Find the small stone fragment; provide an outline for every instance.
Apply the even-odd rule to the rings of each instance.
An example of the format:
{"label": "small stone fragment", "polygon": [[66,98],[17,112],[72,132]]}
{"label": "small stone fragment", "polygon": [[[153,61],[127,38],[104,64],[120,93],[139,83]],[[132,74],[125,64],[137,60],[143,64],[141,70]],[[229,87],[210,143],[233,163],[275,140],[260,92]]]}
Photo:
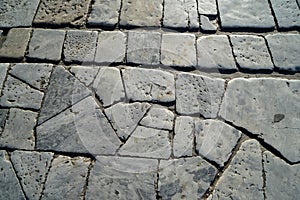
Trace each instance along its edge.
{"label": "small stone fragment", "polygon": [[198,4],[198,6],[199,14],[204,15],[212,15],[216,16],[217,14],[217,9],[216,0],[197,0]]}
{"label": "small stone fragment", "polygon": [[91,85],[91,84],[94,80],[96,76],[97,75],[100,68],[99,67],[83,66],[72,66],[70,70],[75,76],[76,77],[83,83],[87,86]]}
{"label": "small stone fragment", "polygon": [[0,95],[2,90],[2,89],[4,82],[4,81],[6,77],[7,72],[9,65],[8,63],[0,63]]}
{"label": "small stone fragment", "polygon": [[211,22],[211,21],[207,16],[201,15],[200,18],[201,25],[200,27],[202,31],[211,33],[215,33],[217,30],[217,26]]}
{"label": "small stone fragment", "polygon": [[165,108],[157,106],[152,106],[145,117],[141,120],[140,124],[144,126],[145,126],[158,129],[164,129],[171,130],[173,129],[174,113],[171,111]]}

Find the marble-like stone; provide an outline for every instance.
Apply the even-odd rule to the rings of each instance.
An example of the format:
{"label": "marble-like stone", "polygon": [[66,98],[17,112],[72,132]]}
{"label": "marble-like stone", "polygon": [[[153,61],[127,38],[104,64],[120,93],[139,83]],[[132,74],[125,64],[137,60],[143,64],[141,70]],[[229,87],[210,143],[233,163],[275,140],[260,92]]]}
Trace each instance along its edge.
{"label": "marble-like stone", "polygon": [[84,66],[73,66],[70,68],[70,72],[83,83],[86,85],[84,86],[88,86],[92,84],[96,76],[97,75],[100,68],[101,67]]}
{"label": "marble-like stone", "polygon": [[184,114],[188,115],[193,114],[199,114],[206,118],[213,118],[217,117],[217,116],[222,99],[224,91],[225,80],[218,78],[212,78],[200,75],[189,73],[181,73],[177,75],[176,84],[176,111],[180,114]]}
{"label": "marble-like stone", "polygon": [[0,109],[0,137],[2,133],[2,132],[4,129],[4,128],[6,121],[8,115],[9,109]]}
{"label": "marble-like stone", "polygon": [[204,15],[212,15],[216,16],[217,14],[217,9],[216,0],[197,0],[198,4],[198,6],[199,14]]}
{"label": "marble-like stone", "polygon": [[145,117],[141,120],[140,124],[144,126],[159,129],[173,130],[174,113],[166,108],[159,106],[152,106]]}
{"label": "marble-like stone", "polygon": [[3,86],[6,76],[9,65],[8,63],[0,63],[0,93],[1,95],[2,87]]}
{"label": "marble-like stone", "polygon": [[213,21],[209,19],[210,18],[204,15],[200,15],[200,27],[203,32],[214,33],[218,30],[217,29],[216,22],[213,22]]}
{"label": "marble-like stone", "polygon": [[196,57],[195,36],[194,34],[182,33],[171,33],[167,34],[163,34],[162,36],[161,53],[161,63],[164,65],[170,66],[191,67],[196,66],[197,62]]}

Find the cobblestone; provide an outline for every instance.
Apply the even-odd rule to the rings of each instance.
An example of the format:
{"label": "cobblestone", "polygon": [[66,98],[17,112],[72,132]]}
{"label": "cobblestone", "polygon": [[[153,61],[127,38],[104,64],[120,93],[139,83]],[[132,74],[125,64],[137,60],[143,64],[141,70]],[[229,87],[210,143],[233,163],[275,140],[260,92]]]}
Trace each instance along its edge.
{"label": "cobblestone", "polygon": [[158,129],[164,129],[171,130],[173,129],[174,113],[171,111],[163,107],[159,106],[152,106],[145,117],[141,120],[140,124],[144,126],[145,126]]}
{"label": "cobblestone", "polygon": [[70,72],[74,74],[78,79],[80,81],[86,85],[84,86],[88,86],[91,85],[95,78],[98,73],[99,69],[99,67],[81,66],[72,66],[70,70]]}
{"label": "cobblestone", "polygon": [[198,4],[198,9],[200,14],[205,15],[217,15],[217,8],[216,1],[214,0],[197,0]]}

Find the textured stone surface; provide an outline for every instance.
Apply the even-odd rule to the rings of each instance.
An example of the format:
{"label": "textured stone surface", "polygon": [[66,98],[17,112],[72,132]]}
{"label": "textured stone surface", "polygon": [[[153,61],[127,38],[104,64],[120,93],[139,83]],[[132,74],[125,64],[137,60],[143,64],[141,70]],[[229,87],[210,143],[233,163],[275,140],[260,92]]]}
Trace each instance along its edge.
{"label": "textured stone surface", "polygon": [[152,106],[145,117],[141,120],[140,124],[144,126],[145,126],[158,129],[164,129],[171,130],[173,129],[174,113],[171,111],[163,107],[157,106]]}
{"label": "textured stone surface", "polygon": [[129,67],[122,70],[125,89],[127,97],[131,100],[136,101],[148,101],[167,102],[171,102],[175,100],[175,84],[174,75],[168,72],[163,71],[154,69],[149,69],[133,68]]}
{"label": "textured stone surface", "polygon": [[98,156],[96,162],[93,168],[90,175],[88,187],[86,194],[86,200],[94,199],[96,197],[102,199],[119,199],[123,200],[132,199],[156,199],[156,194],[155,187],[157,180],[157,173],[158,161],[150,159],[136,158],[110,157]]}
{"label": "textured stone surface", "polygon": [[5,125],[7,116],[9,111],[9,109],[0,109],[0,135],[1,135]]}
{"label": "textured stone surface", "polygon": [[197,63],[196,57],[195,36],[194,34],[182,33],[172,33],[168,34],[163,34],[162,36],[161,53],[161,62],[163,65],[172,66],[192,67],[196,65]]}
{"label": "textured stone surface", "polygon": [[198,4],[198,9],[200,14],[207,15],[217,15],[217,9],[216,0],[197,0]]}
{"label": "textured stone surface", "polygon": [[212,33],[216,32],[217,28],[216,22],[213,22],[213,20],[210,20],[207,16],[201,15],[200,16],[200,27],[203,32],[207,32]]}
{"label": "textured stone surface", "polygon": [[8,63],[0,63],[0,93],[1,95],[2,87],[3,86],[6,76],[9,65]]}
{"label": "textured stone surface", "polygon": [[225,81],[219,78],[210,78],[205,76],[188,73],[181,73],[177,75],[176,86],[176,111],[181,114],[199,114],[207,118],[216,118],[221,102],[224,91],[224,87]]}
{"label": "textured stone surface", "polygon": [[87,86],[91,85],[91,84],[94,80],[96,76],[97,75],[100,68],[99,67],[83,66],[72,66],[70,70],[71,74],[72,72],[76,78],[77,78],[83,83]]}
{"label": "textured stone surface", "polygon": [[209,187],[215,176],[217,172],[216,168],[215,168],[205,161],[199,157],[192,158],[184,158],[165,161],[166,160],[161,160],[159,167],[159,176],[158,187],[159,195],[164,199],[200,199]]}

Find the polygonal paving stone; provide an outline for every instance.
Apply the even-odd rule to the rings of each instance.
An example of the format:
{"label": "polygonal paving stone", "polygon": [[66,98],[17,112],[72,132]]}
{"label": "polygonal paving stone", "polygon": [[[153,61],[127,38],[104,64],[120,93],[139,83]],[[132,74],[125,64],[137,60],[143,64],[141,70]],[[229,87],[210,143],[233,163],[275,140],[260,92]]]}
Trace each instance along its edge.
{"label": "polygonal paving stone", "polygon": [[200,15],[200,27],[203,32],[214,33],[218,30],[217,29],[216,20],[213,20],[209,19],[209,17],[202,15]]}
{"label": "polygonal paving stone", "polygon": [[144,126],[145,126],[158,129],[164,129],[171,130],[173,129],[174,113],[166,108],[158,106],[152,106],[145,117],[141,120],[140,124]]}
{"label": "polygonal paving stone", "polygon": [[108,157],[100,156],[96,158],[96,162],[91,172],[90,176],[87,190],[86,195],[86,199],[88,200],[97,198],[102,199],[119,199],[123,200],[132,199],[156,199],[156,192],[155,188],[157,180],[157,172],[158,162],[157,160],[138,158],[114,157]]}
{"label": "polygonal paving stone", "polygon": [[211,165],[207,162],[199,157],[195,157],[191,158],[184,158],[165,161],[166,160],[161,160],[159,167],[159,174],[158,189],[159,195],[163,199],[200,199],[209,187],[215,176],[217,172],[216,168]]}
{"label": "polygonal paving stone", "polygon": [[3,129],[4,131],[4,128],[6,121],[9,110],[10,109],[0,109],[0,134],[1,136]]}
{"label": "polygonal paving stone", "polygon": [[198,4],[198,6],[199,14],[204,15],[217,15],[217,8],[216,1],[214,0],[197,0]]}
{"label": "polygonal paving stone", "polygon": [[72,72],[76,78],[87,86],[91,85],[91,84],[94,80],[96,76],[97,75],[100,68],[99,67],[85,66],[72,66],[70,70],[71,74]]}
{"label": "polygonal paving stone", "polygon": [[6,77],[7,72],[9,65],[8,63],[0,63],[0,95],[1,93],[3,84]]}

